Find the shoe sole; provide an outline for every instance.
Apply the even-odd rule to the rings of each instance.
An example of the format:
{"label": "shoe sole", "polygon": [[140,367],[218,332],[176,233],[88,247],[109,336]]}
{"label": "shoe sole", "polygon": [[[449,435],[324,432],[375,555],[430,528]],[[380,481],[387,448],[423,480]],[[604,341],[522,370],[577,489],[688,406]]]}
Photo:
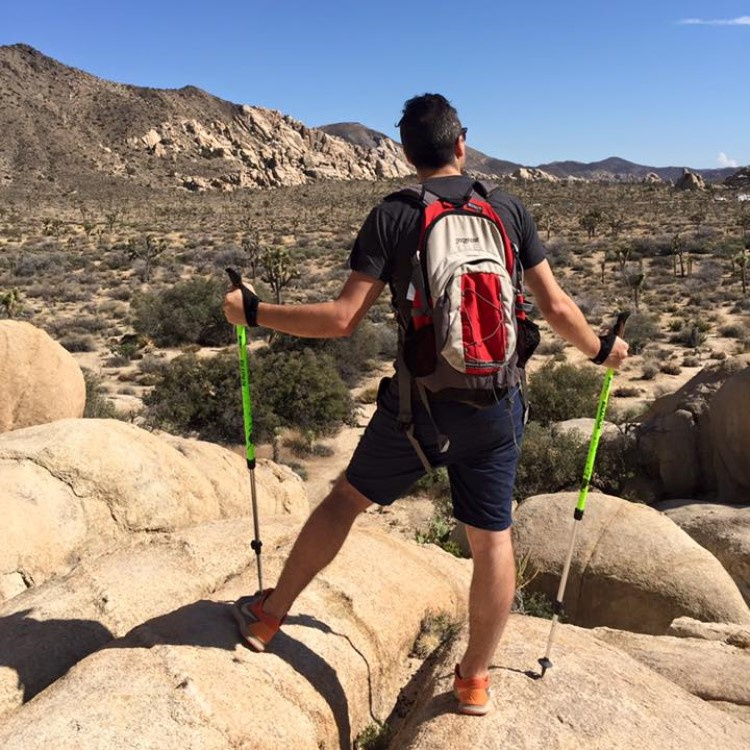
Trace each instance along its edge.
{"label": "shoe sole", "polygon": [[250,648],[256,652],[263,652],[267,645],[261,640],[251,635],[247,630],[247,617],[240,607],[236,605],[232,605],[231,610],[238,624],[240,633],[243,639]]}
{"label": "shoe sole", "polygon": [[491,702],[489,698],[487,703],[483,705],[467,704],[461,703],[459,692],[454,689],[454,695],[459,703],[458,711],[460,714],[472,716],[483,716],[490,712],[491,706]]}

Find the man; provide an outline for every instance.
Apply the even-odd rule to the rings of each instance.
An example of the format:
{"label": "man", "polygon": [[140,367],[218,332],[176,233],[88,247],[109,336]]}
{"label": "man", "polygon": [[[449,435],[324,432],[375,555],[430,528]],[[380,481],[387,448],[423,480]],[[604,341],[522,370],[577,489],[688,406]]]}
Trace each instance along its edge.
{"label": "man", "polygon": [[[445,453],[438,447],[435,426],[419,403],[413,403],[415,434],[431,464],[448,466],[455,517],[465,523],[474,563],[469,599],[469,639],[465,654],[456,668],[454,685],[461,713],[484,715],[489,709],[489,666],[509,615],[515,591],[515,564],[510,534],[512,490],[523,429],[523,403],[517,384],[509,386],[485,409],[450,400],[431,403],[434,421],[451,442]],[[376,411],[345,472],[305,524],[274,588],[236,602],[236,613],[243,636],[254,650],[262,651],[272,639],[298,595],[316,575],[335,558],[358,515],[374,504],[387,505],[406,492],[425,471],[417,452],[398,424],[399,398],[395,380],[381,384]],[[421,207],[406,199],[392,198],[374,208],[359,232],[350,257],[351,272],[338,297],[330,302],[284,306],[263,303],[250,291],[235,289],[226,294],[224,311],[229,323],[258,325],[302,337],[338,337],[350,335],[388,283],[396,309],[403,312],[410,278],[410,261],[417,248],[422,220]],[[605,367],[618,368],[627,355],[627,343],[613,336],[599,337],[587,324],[581,311],[555,281],[531,217],[519,200],[495,190],[487,198],[505,226],[510,240],[518,249],[526,285],[542,315],[559,335]],[[399,126],[405,154],[426,189],[446,199],[459,199],[471,190],[472,180],[461,174],[466,160],[466,134],[452,105],[441,95],[426,94],[406,102]]]}

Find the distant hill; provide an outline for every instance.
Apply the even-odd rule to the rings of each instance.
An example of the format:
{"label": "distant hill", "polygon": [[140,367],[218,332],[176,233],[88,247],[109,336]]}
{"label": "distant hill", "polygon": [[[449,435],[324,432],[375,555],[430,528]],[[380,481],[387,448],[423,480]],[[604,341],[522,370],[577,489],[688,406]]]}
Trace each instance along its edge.
{"label": "distant hill", "polygon": [[610,180],[639,181],[643,179],[650,173],[656,174],[662,179],[676,181],[683,174],[684,168],[699,174],[707,181],[718,182],[723,180],[735,172],[734,168],[714,169],[697,169],[686,167],[658,167],[639,165],[617,157],[610,157],[597,162],[585,163],[573,161],[557,161],[537,166],[548,173],[561,178],[570,176],[590,180]]}
{"label": "distant hill", "polygon": [[[675,181],[683,175],[684,167],[656,167],[639,165],[617,157],[612,157],[597,162],[585,163],[574,161],[559,161],[538,165],[534,167],[489,156],[468,146],[466,167],[469,171],[489,175],[506,176],[523,167],[538,169],[561,179],[572,177],[589,180],[624,181],[641,181],[650,173],[656,173],[662,180]],[[319,127],[325,132],[336,135],[353,144],[374,147],[386,140],[400,148],[400,145],[386,136],[359,123],[338,123]],[[731,168],[703,170],[690,168],[690,171],[698,173],[707,181],[719,182],[734,174],[736,170]]]}
{"label": "distant hill", "polygon": [[[277,111],[227,101],[192,86],[172,90],[156,89],[110,82],[58,62],[25,44],[0,47],[0,185],[51,185],[62,190],[79,189],[98,190],[99,184],[130,184],[160,188],[179,188],[195,191],[294,185],[321,179],[368,179],[404,177],[413,173],[398,142],[359,123],[340,123],[313,128]],[[562,160],[537,167],[562,179],[570,176],[592,180],[641,180],[651,171],[670,181],[682,175],[682,167],[658,168],[638,165],[614,157],[590,164]],[[469,147],[467,169],[486,175],[510,175],[522,165],[492,157]],[[736,171],[732,169],[694,170],[710,181],[724,180]]]}
{"label": "distant hill", "polygon": [[174,90],[163,90],[113,83],[64,65],[26,45],[0,46],[0,89],[3,93],[0,109],[0,185],[12,182],[51,182],[68,189],[114,180],[158,187],[179,187],[195,190],[292,185],[320,179],[361,179],[403,176],[411,172],[400,151],[386,143],[377,148],[359,147],[315,129],[277,111],[231,103],[192,86]]}
{"label": "distant hill", "polygon": [[[382,133],[371,129],[360,123],[345,122],[319,126],[319,129],[325,132],[342,138],[352,144],[373,148],[377,147],[385,141],[396,146],[401,150],[401,145]],[[490,157],[468,146],[467,151],[467,170],[490,175],[509,175],[522,165]]]}

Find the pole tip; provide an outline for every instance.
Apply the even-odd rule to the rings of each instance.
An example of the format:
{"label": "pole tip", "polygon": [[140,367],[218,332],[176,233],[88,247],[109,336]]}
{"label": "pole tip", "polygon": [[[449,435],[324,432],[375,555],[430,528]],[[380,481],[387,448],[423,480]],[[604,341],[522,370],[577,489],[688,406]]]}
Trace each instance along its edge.
{"label": "pole tip", "polygon": [[541,677],[543,678],[547,670],[553,666],[551,661],[546,657],[541,657],[538,661],[541,667]]}

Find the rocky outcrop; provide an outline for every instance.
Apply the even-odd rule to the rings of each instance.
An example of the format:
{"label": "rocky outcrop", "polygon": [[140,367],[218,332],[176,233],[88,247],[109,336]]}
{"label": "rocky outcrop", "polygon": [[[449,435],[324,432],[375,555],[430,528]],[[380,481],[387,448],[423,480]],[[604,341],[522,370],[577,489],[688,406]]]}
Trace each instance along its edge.
{"label": "rocky outcrop", "polygon": [[667,635],[685,638],[698,638],[703,640],[718,641],[747,650],[750,649],[750,629],[727,623],[706,623],[686,617],[681,617],[674,620],[667,631]]}
{"label": "rocky outcrop", "polygon": [[750,187],[750,166],[742,167],[724,180],[724,183],[727,187],[739,189],[745,189]]}
{"label": "rocky outcrop", "polygon": [[[168,532],[223,518],[243,516],[250,514],[250,493],[244,459],[221,448],[173,438],[171,443],[135,426],[116,420],[84,420],[69,420],[18,430],[0,436],[0,474],[3,478],[2,508],[5,521],[3,543],[0,548],[0,601],[72,569],[81,556],[99,554],[133,535]],[[279,469],[260,462],[256,470],[260,516],[267,518],[282,513],[298,519],[306,517],[308,508],[300,479],[290,472],[282,477]]]}
{"label": "rocky outcrop", "polygon": [[84,411],[86,395],[83,374],[75,359],[61,346],[41,330],[26,322],[0,319],[0,418],[0,433],[69,417],[81,417]]}
{"label": "rocky outcrop", "polygon": [[542,182],[551,182],[555,183],[560,182],[559,178],[546,172],[542,169],[521,167],[513,172],[511,176],[514,179],[519,181]]}
{"label": "rocky outcrop", "polygon": [[744,503],[750,498],[750,467],[746,459],[750,446],[750,430],[744,417],[750,397],[750,372],[747,367],[747,357],[739,357],[713,367],[705,368],[675,393],[657,399],[642,419],[636,435],[641,470],[653,484],[652,493],[657,497],[696,497],[706,492],[719,490],[722,502]]}
{"label": "rocky outcrop", "polygon": [[644,184],[659,185],[664,184],[664,182],[660,176],[654,172],[650,172],[646,174],[642,181]]}
{"label": "rocky outcrop", "polygon": [[729,506],[706,502],[702,503],[679,501],[669,501],[656,506],[697,542],[712,553],[721,563],[736,583],[746,602],[750,605],[750,505],[740,506]]}
{"label": "rocky outcrop", "polygon": [[646,635],[605,628],[597,628],[592,632],[600,639],[614,646],[697,697],[715,703],[720,707],[727,705],[733,706],[732,713],[738,713],[743,710],[750,721],[750,684],[746,678],[750,667],[750,650],[721,642],[692,638]]}
{"label": "rocky outcrop", "polygon": [[684,169],[682,176],[675,182],[675,190],[680,191],[704,191],[706,188],[706,184],[704,179],[702,176],[687,169]]}
{"label": "rocky outcrop", "polygon": [[[689,616],[699,620],[750,625],[750,612],[735,584],[717,560],[662,514],[651,508],[599,493],[590,493],[584,518],[579,524],[575,550],[565,596],[565,611],[569,622],[587,627],[604,626],[650,634],[664,634],[675,617]],[[531,566],[539,573],[529,584],[529,591],[541,591],[554,600],[571,537],[577,493],[533,496],[519,505],[514,530],[516,553],[521,558],[529,556]]]}
{"label": "rocky outcrop", "polygon": [[[81,560],[71,573],[26,591],[0,606],[0,719],[32,698],[63,675],[80,660],[146,621],[206,597],[253,564],[254,554],[250,547],[252,525],[249,517],[214,522],[167,534],[153,534],[126,541],[116,549]],[[265,541],[281,544],[294,534],[295,524],[265,524]]]}
{"label": "rocky outcrop", "polygon": [[170,163],[191,162],[196,165],[209,162],[211,175],[173,173],[175,178],[186,189],[196,192],[212,189],[229,190],[245,187],[272,187],[302,184],[310,180],[327,179],[369,179],[404,177],[414,170],[408,165],[398,144],[386,138],[371,147],[354,145],[336,136],[308,128],[298,121],[277,111],[244,105],[239,107],[233,119],[204,122],[194,119],[166,121],[151,128],[143,135],[131,137],[127,142],[131,150],[145,152],[152,158]]}
{"label": "rocky outcrop", "polygon": [[[338,559],[301,595],[269,653],[254,654],[242,646],[226,602],[255,589],[254,568],[205,599],[173,609],[144,623],[129,634],[84,659],[32,701],[11,714],[0,728],[0,744],[5,750],[42,748],[50,745],[79,748],[130,748],[135,735],[140,747],[159,748],[192,747],[205,749],[234,747],[273,748],[350,748],[353,738],[375,719],[385,719],[403,684],[422,661],[409,655],[426,622],[440,615],[452,622],[465,616],[468,564],[434,548],[424,548],[371,529],[353,532]],[[274,542],[268,562],[269,577],[274,580],[290,543],[270,532]]]}
{"label": "rocky outcrop", "polygon": [[600,748],[610,750],[639,750],[657,748],[744,750],[750,742],[750,725],[704,701],[585,630],[565,625],[558,629],[551,658],[554,666],[540,681],[537,659],[543,654],[549,632],[549,621],[512,615],[504,641],[493,658],[491,670],[494,712],[478,721],[454,714],[451,691],[452,667],[462,650],[460,642],[439,660],[431,671],[419,677],[425,690],[389,744],[390,750],[431,750],[457,747],[547,749]]}

